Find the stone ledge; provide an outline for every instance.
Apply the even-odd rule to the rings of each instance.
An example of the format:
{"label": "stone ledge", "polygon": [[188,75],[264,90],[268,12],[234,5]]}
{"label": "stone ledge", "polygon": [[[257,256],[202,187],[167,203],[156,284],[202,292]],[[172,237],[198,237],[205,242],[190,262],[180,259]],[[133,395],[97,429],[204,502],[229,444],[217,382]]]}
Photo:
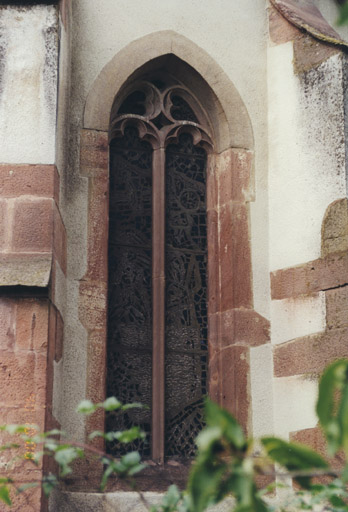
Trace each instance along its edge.
{"label": "stone ledge", "polygon": [[344,285],[348,282],[348,253],[346,251],[330,255],[325,258],[321,258],[298,266],[271,272],[271,290],[272,300],[277,300],[296,297],[302,295],[309,295],[320,291],[324,291]]}
{"label": "stone ledge", "polygon": [[325,332],[296,339],[275,347],[274,352],[274,377],[282,377],[322,372],[327,364],[339,358],[348,357],[348,327],[341,329],[333,329]]}
{"label": "stone ledge", "polygon": [[0,254],[0,286],[14,286],[47,287],[50,280],[52,265],[52,252],[46,252],[44,253],[4,253]]}

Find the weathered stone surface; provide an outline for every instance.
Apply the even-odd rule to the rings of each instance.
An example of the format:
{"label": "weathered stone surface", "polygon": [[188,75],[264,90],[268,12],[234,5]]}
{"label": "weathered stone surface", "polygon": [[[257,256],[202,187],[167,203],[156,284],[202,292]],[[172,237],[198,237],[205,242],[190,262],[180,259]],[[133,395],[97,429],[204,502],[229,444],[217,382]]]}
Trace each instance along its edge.
{"label": "weathered stone surface", "polygon": [[17,286],[15,285],[31,286],[46,287],[49,282],[52,264],[52,254],[49,252],[45,253],[0,253],[0,286]]}
{"label": "weathered stone surface", "polygon": [[296,38],[294,42],[294,67],[295,73],[303,73],[319,66],[319,65],[330,57],[338,52],[337,48],[331,45],[315,39],[309,35],[302,34],[301,37]]}
{"label": "weathered stone surface", "polygon": [[1,407],[25,407],[28,397],[32,394],[35,398],[35,403],[37,407],[43,407],[46,402],[46,375],[47,355],[41,354],[36,354],[33,352],[11,352],[2,350],[0,353],[0,385],[2,392],[0,398]]}
{"label": "weathered stone surface", "polygon": [[329,206],[325,214],[322,226],[322,256],[324,257],[331,253],[348,251],[348,199],[344,198],[336,201]]}
{"label": "weathered stone surface", "polygon": [[49,308],[47,300],[29,299],[24,299],[17,302],[16,315],[16,349],[39,352],[46,354],[47,352],[48,340],[48,310]]}
{"label": "weathered stone surface", "polygon": [[221,375],[223,375],[221,386],[221,405],[231,412],[241,424],[246,432],[250,431],[250,386],[249,377],[250,373],[249,354],[249,349],[246,347],[241,347],[237,345],[221,350]]}
{"label": "weathered stone surface", "polygon": [[231,344],[244,344],[248,346],[257,346],[266,343],[270,340],[269,330],[270,328],[269,321],[264,318],[253,310],[241,309],[232,309],[234,310],[225,311],[220,314],[221,329],[219,338],[220,340],[221,347],[227,346]]}
{"label": "weathered stone surface", "polygon": [[[78,511],[89,512],[105,512],[116,511],[139,512],[146,512],[147,508],[142,502],[137,492],[126,492],[122,491],[114,492],[109,492],[105,494],[86,492],[57,492],[52,495],[52,510],[59,510],[59,512],[74,512]],[[229,512],[235,504],[233,498],[228,498],[221,503],[213,507],[209,508],[209,512]],[[147,502],[152,505],[160,505],[164,494],[153,492],[143,492],[144,496]]]}
{"label": "weathered stone surface", "polygon": [[245,308],[252,308],[252,294],[251,277],[252,273],[251,262],[251,256],[249,234],[249,218],[247,205],[231,202],[220,208],[220,227],[219,254],[221,269],[223,269],[221,276],[221,311],[244,307]]}
{"label": "weathered stone surface", "polygon": [[312,261],[299,266],[280,270],[271,273],[271,287],[272,299],[281,299],[311,294],[346,284],[348,281],[348,256],[347,252],[331,254],[325,258]]}
{"label": "weathered stone surface", "polygon": [[9,224],[9,220],[7,217],[7,202],[3,200],[0,200],[0,251],[6,249],[7,243],[7,233]]}
{"label": "weathered stone surface", "polygon": [[81,281],[80,286],[79,311],[79,318],[83,325],[89,330],[105,330],[106,326],[106,315],[107,293],[107,288],[105,283],[89,281]]}
{"label": "weathered stone surface", "polygon": [[14,204],[13,223],[12,248],[13,252],[49,252],[52,248],[52,234],[53,220],[52,199],[31,200],[25,199],[17,199]]}
{"label": "weathered stone surface", "polygon": [[18,197],[22,195],[38,196],[43,197],[51,197],[55,199],[58,204],[59,197],[59,176],[55,165],[29,165],[7,164],[0,164],[0,196],[5,197]]}
{"label": "weathered stone surface", "polygon": [[80,148],[81,146],[80,159],[80,171],[83,176],[94,177],[101,175],[108,175],[109,161],[109,154],[108,133],[106,132],[85,129],[81,131]]}
{"label": "weathered stone surface", "polygon": [[336,329],[322,333],[308,336],[276,346],[274,350],[274,373],[276,377],[281,377],[311,373],[318,373],[322,371],[326,365],[338,358],[348,357],[348,346],[347,342],[348,336],[348,328]]}
{"label": "weathered stone surface", "polygon": [[341,38],[340,36],[328,23],[312,0],[271,0],[271,2],[286,19],[296,26],[307,31],[311,35],[321,40],[347,47],[348,43]]}
{"label": "weathered stone surface", "polygon": [[88,221],[88,236],[87,271],[86,275],[89,279],[107,282],[107,257],[108,235],[108,179],[106,175],[98,178],[91,178],[89,186]]}
{"label": "weathered stone surface", "polygon": [[325,293],[326,301],[326,311],[327,325],[329,329],[336,328],[340,328],[348,326],[348,285],[330,290]]}
{"label": "weathered stone surface", "polygon": [[271,41],[276,44],[282,44],[287,42],[292,41],[301,34],[298,28],[288,21],[275,7],[271,5],[268,10],[269,16],[269,33]]}
{"label": "weathered stone surface", "polygon": [[66,231],[58,208],[54,205],[53,212],[53,252],[54,256],[58,261],[61,268],[64,274],[66,275],[67,267],[67,250]]}
{"label": "weathered stone surface", "polygon": [[219,206],[227,204],[230,200],[242,202],[250,201],[254,199],[254,193],[252,179],[252,174],[253,152],[241,149],[229,149],[216,156],[216,170],[215,175]]}
{"label": "weathered stone surface", "polygon": [[249,377],[250,373],[249,354],[249,347],[234,345],[225,348],[221,350],[217,349],[213,349],[210,354],[209,361],[209,395],[212,399],[231,412],[241,422],[246,432],[250,427],[250,386]]}
{"label": "weathered stone surface", "polygon": [[0,350],[14,350],[15,345],[16,327],[15,321],[16,313],[16,304],[13,300],[5,298],[1,298],[0,301]]}
{"label": "weathered stone surface", "polygon": [[342,469],[345,462],[345,458],[343,453],[339,453],[333,458],[329,458],[327,454],[327,445],[322,431],[320,427],[316,425],[316,427],[302,430],[295,432],[290,433],[290,440],[304,444],[310,447],[320,454],[329,461],[331,466],[335,469]]}
{"label": "weathered stone surface", "polygon": [[56,323],[56,327],[55,348],[55,354],[54,358],[56,362],[60,361],[63,355],[64,330],[64,323],[61,315],[57,309],[56,316],[57,314]]}
{"label": "weathered stone surface", "polygon": [[207,216],[207,224],[208,230],[207,235],[208,257],[208,309],[210,314],[214,313],[220,309],[220,273],[219,250],[218,216],[217,212],[214,210],[209,210]]}

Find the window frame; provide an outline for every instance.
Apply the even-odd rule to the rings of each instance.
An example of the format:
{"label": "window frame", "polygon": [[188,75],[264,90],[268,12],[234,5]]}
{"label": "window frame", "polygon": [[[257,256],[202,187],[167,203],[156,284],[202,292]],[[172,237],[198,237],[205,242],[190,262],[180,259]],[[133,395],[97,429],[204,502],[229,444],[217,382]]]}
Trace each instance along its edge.
{"label": "window frame", "polygon": [[[152,348],[152,415],[151,438],[151,458],[155,463],[163,466],[165,461],[165,281],[165,224],[166,210],[165,199],[166,149],[170,144],[177,143],[181,134],[186,133],[191,135],[195,146],[202,147],[206,153],[206,164],[208,160],[208,156],[213,150],[213,138],[208,117],[202,106],[199,102],[187,88],[168,75],[157,73],[150,78],[140,79],[123,88],[116,97],[111,111],[109,137],[109,145],[115,139],[123,136],[125,129],[130,126],[135,127],[141,139],[150,143],[153,151],[152,158]],[[180,120],[175,119],[172,114],[173,100],[175,96],[181,97],[190,108],[198,122],[191,121],[186,119]],[[143,107],[145,112],[141,115],[132,113],[119,113],[128,97],[140,91],[144,96]],[[155,120],[159,118],[166,119],[159,126]],[[162,82],[162,88],[156,87],[158,82]]]}
{"label": "window frame", "polygon": [[[105,398],[107,282],[109,156],[108,129],[112,102],[124,83],[129,83],[129,78],[151,63],[151,69],[166,68],[167,61],[183,83],[194,84],[198,97],[203,98],[214,127],[216,147],[208,157],[207,172],[208,272],[208,300],[209,306],[208,329],[209,375],[209,396],[234,414],[247,431],[251,426],[250,377],[249,348],[269,343],[269,321],[254,311],[253,304],[249,203],[255,200],[253,172],[254,162],[252,126],[245,106],[232,82],[211,57],[189,40],[170,31],[166,31],[140,38],[109,61],[96,79],[87,97],[80,141],[80,176],[86,180],[88,192],[87,213],[87,268],[79,283],[79,319],[87,334],[86,398],[98,402]],[[70,482],[71,490],[97,490],[100,479],[100,465],[88,459],[81,463],[75,479]],[[104,426],[103,412],[99,412],[85,420],[86,442],[92,430],[102,430]],[[148,469],[158,475],[155,488],[163,483],[161,468],[154,464]],[[95,438],[92,444],[96,449],[104,450],[103,440]],[[109,490],[120,488],[118,482],[113,482]],[[169,479],[175,470],[174,466],[168,468]],[[183,473],[178,469],[179,480]],[[145,489],[151,488],[148,480]],[[152,50],[149,58],[149,43]],[[190,66],[191,61],[197,70]]]}

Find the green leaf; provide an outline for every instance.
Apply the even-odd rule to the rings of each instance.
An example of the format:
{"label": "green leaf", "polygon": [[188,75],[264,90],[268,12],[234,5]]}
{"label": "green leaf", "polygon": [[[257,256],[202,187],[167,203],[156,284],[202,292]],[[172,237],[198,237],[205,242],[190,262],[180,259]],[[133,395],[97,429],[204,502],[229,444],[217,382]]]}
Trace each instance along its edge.
{"label": "green leaf", "polygon": [[197,447],[201,450],[208,450],[211,445],[217,441],[220,441],[222,437],[222,431],[220,427],[218,426],[214,426],[216,427],[207,427],[202,430],[197,437],[196,440]]}
{"label": "green leaf", "polygon": [[0,489],[0,500],[2,501],[6,504],[10,506],[12,505],[12,502],[10,498],[9,488],[6,486],[1,486]]}
{"label": "green leaf", "polygon": [[29,482],[31,483],[27,483],[20,486],[16,489],[18,493],[20,493],[26,491],[28,489],[37,487],[39,484],[36,482]]}
{"label": "green leaf", "polygon": [[136,451],[132,451],[123,456],[122,455],[121,461],[126,467],[130,467],[135,465],[139,463],[141,459],[140,454]]}
{"label": "green leaf", "polygon": [[61,467],[61,476],[65,476],[72,471],[69,464],[79,457],[81,457],[83,454],[82,450],[74,447],[64,445],[58,448],[55,453],[54,458]]}
{"label": "green leaf", "polygon": [[105,437],[105,434],[101,431],[94,431],[87,437],[91,440],[92,440],[97,437]]}
{"label": "green leaf", "polygon": [[131,476],[133,476],[141,471],[147,467],[148,467],[147,464],[137,464],[133,466],[128,470],[128,475]]}
{"label": "green leaf", "polygon": [[49,496],[52,490],[57,486],[58,482],[57,478],[52,474],[50,474],[45,476],[42,482],[42,488],[46,496]]}
{"label": "green leaf", "polygon": [[128,430],[122,431],[109,432],[105,434],[102,434],[104,438],[108,441],[118,440],[119,442],[124,443],[128,443],[132,442],[137,439],[145,439],[146,435],[145,434],[139,427],[135,426]]}
{"label": "green leaf", "polygon": [[110,464],[106,469],[103,474],[100,486],[101,492],[103,492],[104,491],[107,484],[107,482],[109,478],[112,474],[114,472],[114,468],[113,464]]}
{"label": "green leaf", "polygon": [[347,24],[348,20],[348,2],[346,1],[340,8],[338,20],[336,22],[337,25],[342,25]]}
{"label": "green leaf", "polygon": [[97,408],[97,405],[93,404],[90,400],[84,400],[80,402],[77,408],[77,412],[87,415],[89,415],[95,412]]}
{"label": "green leaf", "polygon": [[140,403],[136,402],[128,404],[124,404],[122,407],[122,411],[127,411],[127,410],[135,408],[148,409],[148,407]]}
{"label": "green leaf", "polygon": [[[301,470],[320,469],[328,468],[327,462],[317,453],[306,446],[296,443],[289,443],[274,437],[270,437],[266,438],[262,438],[261,441],[271,459],[291,471]],[[309,486],[310,478],[308,477],[297,477],[296,480],[305,487]]]}
{"label": "green leaf", "polygon": [[24,433],[24,434],[30,429],[38,428],[37,426],[33,425],[34,426],[29,425],[29,426],[13,424],[8,424],[10,425],[5,425],[1,427],[1,430],[3,430],[7,432],[12,435],[20,433]]}
{"label": "green leaf", "polygon": [[120,401],[114,397],[109,397],[102,403],[102,407],[107,411],[113,411],[121,409],[122,405]]}
{"label": "green leaf", "polygon": [[191,507],[194,512],[203,512],[208,506],[216,504],[218,491],[222,477],[226,469],[224,465],[214,465],[213,462],[210,464],[205,464],[201,466],[196,464],[191,472],[189,482],[188,488],[192,504]]}
{"label": "green leaf", "polygon": [[[348,448],[348,435],[346,430],[348,421],[348,359],[342,359],[334,362],[326,368],[319,382],[319,394],[316,408],[320,424],[323,430],[327,440],[329,453],[333,456],[344,445]],[[336,391],[341,391],[341,398],[337,414],[335,414],[335,395]]]}
{"label": "green leaf", "polygon": [[168,489],[162,501],[162,505],[165,507],[169,508],[170,510],[174,510],[178,503],[181,498],[181,494],[177,486],[175,485],[171,485]]}
{"label": "green leaf", "polygon": [[205,416],[207,425],[211,427],[217,427],[221,429],[223,435],[235,448],[240,449],[244,449],[246,444],[244,434],[242,428],[233,416],[225,410],[221,408],[214,402],[207,398],[205,404]]}
{"label": "green leaf", "polygon": [[341,432],[341,444],[347,456],[348,454],[348,385],[346,381],[342,391],[342,392],[338,410],[337,417]]}

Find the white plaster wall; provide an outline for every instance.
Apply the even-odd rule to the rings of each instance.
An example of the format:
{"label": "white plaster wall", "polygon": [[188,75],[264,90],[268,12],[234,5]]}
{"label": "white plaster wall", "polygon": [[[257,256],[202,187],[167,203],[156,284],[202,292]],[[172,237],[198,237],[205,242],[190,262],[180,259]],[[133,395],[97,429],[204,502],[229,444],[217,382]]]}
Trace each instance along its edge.
{"label": "white plaster wall", "polygon": [[58,41],[57,36],[57,11],[55,6],[31,6],[26,8],[20,7],[0,7],[0,51],[1,55],[0,70],[0,162],[7,163],[34,163],[53,164],[55,160],[55,138]]}
{"label": "white plaster wall", "polygon": [[333,201],[346,195],[345,171],[344,124],[343,99],[342,61],[340,55],[335,55],[315,69],[300,76],[294,74],[293,63],[293,45],[289,43],[270,47],[268,53],[269,143],[269,180],[270,266],[271,270],[293,266],[319,257],[321,249],[321,225],[326,208]]}
{"label": "white plaster wall", "polygon": [[289,440],[289,433],[316,426],[317,420],[315,409],[317,394],[318,383],[316,379],[310,377],[300,376],[275,378],[273,383],[274,403],[274,409],[275,413],[274,420],[274,434],[286,440]]}
{"label": "white plaster wall", "polygon": [[274,427],[274,414],[273,391],[273,356],[271,344],[266,344],[255,348],[251,348],[250,355],[250,372],[252,404],[252,430],[253,436],[257,438],[266,435],[273,433]]}
{"label": "white plaster wall", "polygon": [[278,344],[300,337],[324,331],[326,327],[326,312],[325,293],[321,292],[312,296],[302,296],[304,297],[272,301],[271,306],[271,338],[273,344]]}

